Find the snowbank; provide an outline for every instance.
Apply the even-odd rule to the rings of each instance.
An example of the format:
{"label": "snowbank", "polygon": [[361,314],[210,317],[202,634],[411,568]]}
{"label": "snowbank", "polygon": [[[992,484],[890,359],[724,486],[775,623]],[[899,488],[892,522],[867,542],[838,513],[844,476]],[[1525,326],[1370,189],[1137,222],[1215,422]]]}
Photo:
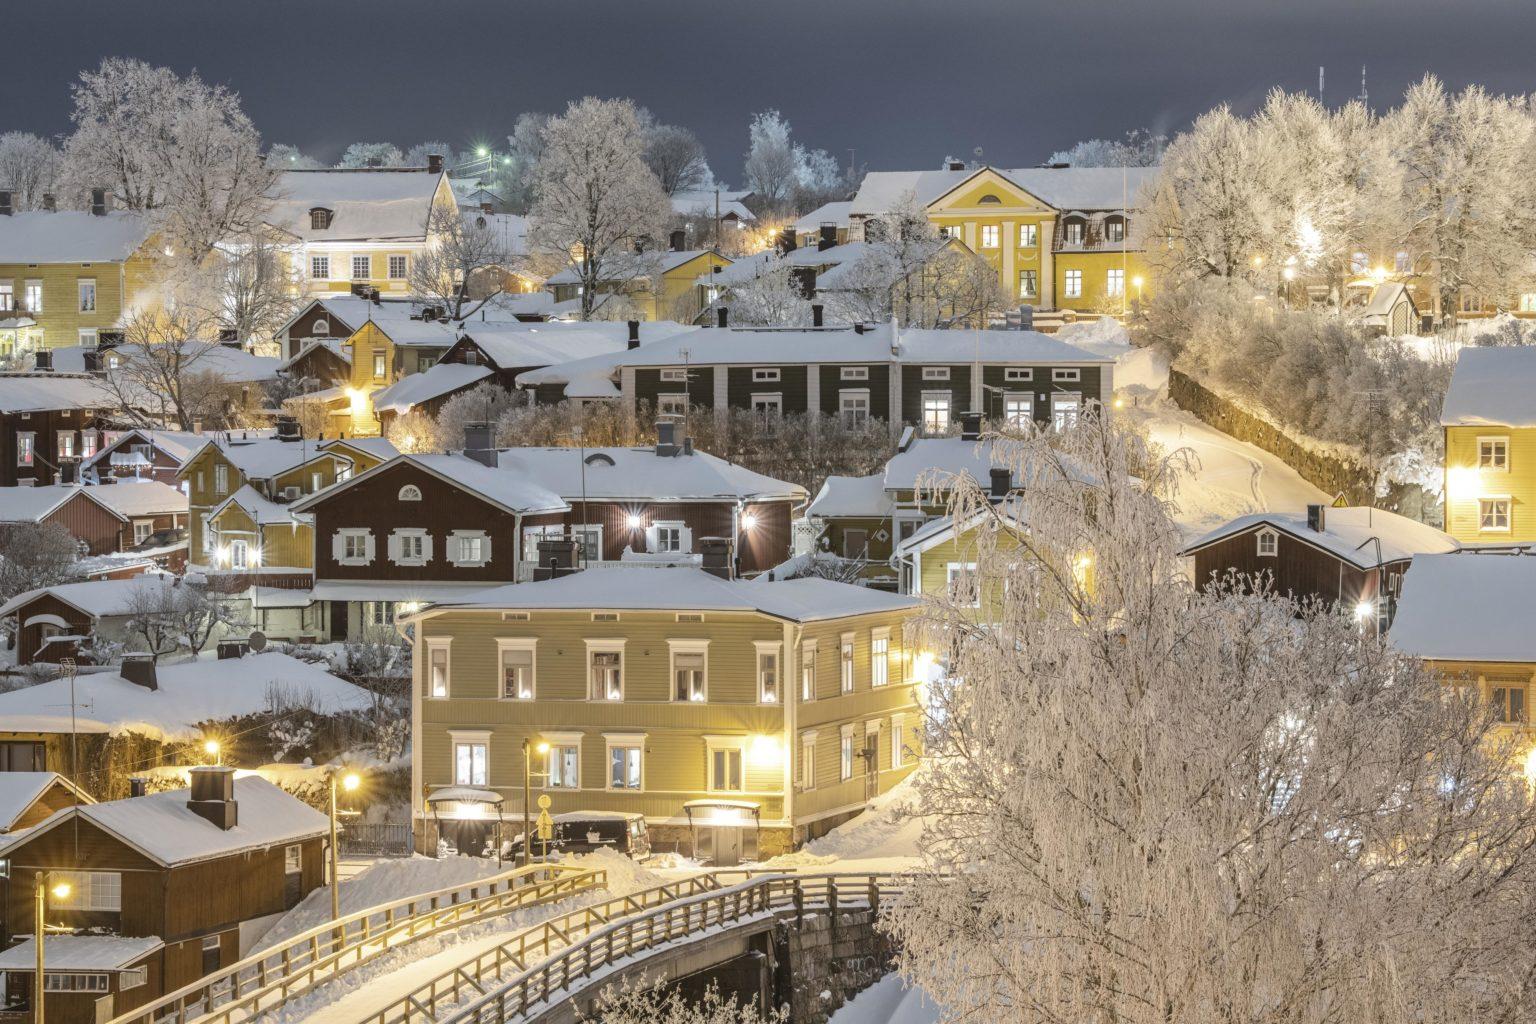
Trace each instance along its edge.
{"label": "snowbank", "polygon": [[1117,359],[1130,348],[1129,336],[1124,326],[1111,316],[1092,321],[1081,321],[1063,326],[1053,335],[1056,339],[1103,357]]}
{"label": "snowbank", "polygon": [[769,859],[762,866],[769,868],[813,868],[833,870],[901,870],[915,865],[919,857],[918,843],[924,821],[916,812],[916,781],[922,766],[890,790],[874,799],[866,811],[835,828],[826,835],[804,845],[801,850]]}
{"label": "snowbank", "polygon": [[566,856],[562,859],[563,864],[588,870],[604,870],[607,874],[607,891],[611,896],[625,895],[667,883],[670,879],[645,868],[636,861],[612,849],[599,849],[587,854]]}

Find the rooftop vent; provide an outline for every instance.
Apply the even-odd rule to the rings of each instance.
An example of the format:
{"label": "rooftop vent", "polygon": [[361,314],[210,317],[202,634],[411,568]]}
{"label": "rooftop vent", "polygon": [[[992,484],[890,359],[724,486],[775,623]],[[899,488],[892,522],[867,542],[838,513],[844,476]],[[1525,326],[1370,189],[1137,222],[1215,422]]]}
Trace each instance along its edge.
{"label": "rooftop vent", "polygon": [[723,579],[732,579],[734,575],[734,561],[732,543],[729,538],[717,537],[706,537],[701,539],[701,566],[704,571]]}
{"label": "rooftop vent", "polygon": [[1326,532],[1326,506],[1322,504],[1308,504],[1307,509],[1307,527],[1314,532],[1321,533]]}
{"label": "rooftop vent", "polygon": [[119,672],[124,680],[152,691],[158,689],[155,663],[153,657],[146,653],[124,653]]}
{"label": "rooftop vent", "polygon": [[105,216],[108,208],[107,204],[108,194],[106,190],[101,188],[91,189],[90,211],[92,215],[99,216]]}

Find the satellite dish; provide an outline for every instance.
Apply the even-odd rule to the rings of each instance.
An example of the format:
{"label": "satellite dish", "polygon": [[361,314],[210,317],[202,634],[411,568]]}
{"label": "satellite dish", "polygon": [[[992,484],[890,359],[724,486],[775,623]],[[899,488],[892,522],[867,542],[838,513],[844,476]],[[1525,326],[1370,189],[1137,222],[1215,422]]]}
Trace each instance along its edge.
{"label": "satellite dish", "polygon": [[260,653],[266,648],[268,640],[267,636],[261,631],[257,630],[250,633],[247,641],[249,649],[253,652]]}

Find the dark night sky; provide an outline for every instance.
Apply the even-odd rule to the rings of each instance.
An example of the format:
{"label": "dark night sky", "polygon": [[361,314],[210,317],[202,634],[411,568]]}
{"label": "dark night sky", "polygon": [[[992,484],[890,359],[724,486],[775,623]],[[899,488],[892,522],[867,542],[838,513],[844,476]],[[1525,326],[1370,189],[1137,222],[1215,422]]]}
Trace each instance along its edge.
{"label": "dark night sky", "polygon": [[968,156],[976,146],[996,165],[1035,163],[1082,137],[1119,134],[1132,126],[1178,129],[1198,112],[1224,100],[1248,110],[1273,86],[1315,90],[1318,64],[1328,66],[1328,100],[1356,94],[1361,63],[1369,65],[1371,98],[1379,110],[1427,70],[1458,86],[1474,81],[1500,92],[1536,92],[1536,4],[1531,0],[869,0],[519,0],[513,3],[406,0],[52,0],[32,4],[6,3],[0,72],[0,128],[59,135],[68,129],[69,86],[76,72],[108,55],[133,56],[232,85],[268,142],[288,142],[330,160],[350,141],[383,139],[405,146],[427,138],[501,140],[521,110],[558,110],[580,95],[628,96],[700,134],[718,175],[737,182],[751,112],[777,106],[789,119],[799,142],[829,149],[846,164],[850,145],[870,169],[933,167],[948,152]]}

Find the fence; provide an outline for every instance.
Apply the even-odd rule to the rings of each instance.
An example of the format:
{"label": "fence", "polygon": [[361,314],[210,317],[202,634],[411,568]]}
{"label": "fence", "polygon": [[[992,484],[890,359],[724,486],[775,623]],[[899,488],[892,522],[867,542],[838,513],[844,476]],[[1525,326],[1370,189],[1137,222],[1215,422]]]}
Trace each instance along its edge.
{"label": "fence", "polygon": [[409,856],[413,851],[413,834],[409,823],[387,822],[370,823],[351,821],[346,823],[340,839],[340,851],[349,855],[372,855]]}
{"label": "fence", "polygon": [[561,899],[606,885],[606,873],[558,865],[535,865],[517,869],[471,883],[414,896],[358,911],[307,931],[113,1019],[109,1024],[226,1024],[273,1009],[318,986],[404,945],[478,920]]}

